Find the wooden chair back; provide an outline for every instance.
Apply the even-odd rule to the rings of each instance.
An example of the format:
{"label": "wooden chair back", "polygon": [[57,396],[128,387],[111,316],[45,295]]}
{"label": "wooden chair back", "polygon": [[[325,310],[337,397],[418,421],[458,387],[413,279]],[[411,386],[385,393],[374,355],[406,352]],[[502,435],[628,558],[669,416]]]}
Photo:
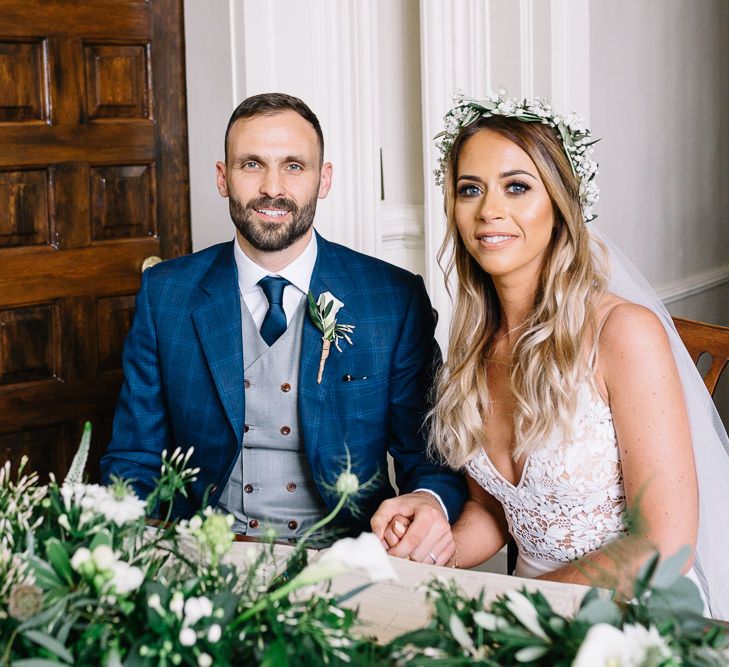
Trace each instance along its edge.
{"label": "wooden chair back", "polygon": [[677,317],[672,318],[680,336],[692,359],[695,364],[703,353],[709,354],[711,358],[711,364],[704,377],[704,381],[710,394],[713,396],[720,376],[729,361],[729,327],[720,326]]}

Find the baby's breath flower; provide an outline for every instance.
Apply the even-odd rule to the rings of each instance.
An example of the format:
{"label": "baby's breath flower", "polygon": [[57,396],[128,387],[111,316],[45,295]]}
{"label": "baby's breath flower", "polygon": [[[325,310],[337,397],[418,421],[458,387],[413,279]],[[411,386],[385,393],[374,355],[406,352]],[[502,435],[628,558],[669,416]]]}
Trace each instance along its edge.
{"label": "baby's breath flower", "polygon": [[101,544],[92,550],[92,558],[95,566],[98,571],[108,571],[116,561],[116,557],[111,547],[105,544]]}
{"label": "baby's breath flower", "polygon": [[71,559],[71,565],[74,570],[81,572],[84,565],[91,561],[92,556],[91,552],[88,548],[84,547],[79,547],[74,553]]}
{"label": "baby's breath flower", "polygon": [[156,611],[161,614],[163,613],[163,609],[162,609],[160,596],[156,593],[152,593],[148,598],[147,603],[150,608]]}
{"label": "baby's breath flower", "polygon": [[192,597],[187,600],[184,605],[184,623],[191,626],[196,624],[200,619],[209,617],[212,613],[213,609],[212,604],[207,597],[201,596],[203,597]]}
{"label": "baby's breath flower", "polygon": [[219,641],[222,635],[221,626],[217,624],[212,624],[208,630],[207,636],[208,642],[215,643]]}
{"label": "baby's breath flower", "polygon": [[181,645],[187,647],[193,646],[196,642],[197,638],[195,631],[189,627],[185,627],[180,630],[179,636],[179,640]]}
{"label": "baby's breath flower", "polygon": [[177,591],[172,595],[169,605],[170,611],[174,614],[181,620],[184,607],[184,598],[181,592]]}

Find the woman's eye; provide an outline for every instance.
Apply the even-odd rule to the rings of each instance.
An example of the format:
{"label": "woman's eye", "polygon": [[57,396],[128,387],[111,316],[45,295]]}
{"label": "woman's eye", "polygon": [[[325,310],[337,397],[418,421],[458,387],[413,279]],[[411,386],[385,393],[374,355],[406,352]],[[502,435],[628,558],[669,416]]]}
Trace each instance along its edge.
{"label": "woman's eye", "polygon": [[516,181],[515,182],[509,183],[506,188],[506,191],[511,194],[522,194],[530,190],[530,186],[525,183]]}
{"label": "woman's eye", "polygon": [[481,195],[481,190],[478,186],[471,184],[464,184],[459,187],[457,193],[459,196],[466,197],[475,197]]}

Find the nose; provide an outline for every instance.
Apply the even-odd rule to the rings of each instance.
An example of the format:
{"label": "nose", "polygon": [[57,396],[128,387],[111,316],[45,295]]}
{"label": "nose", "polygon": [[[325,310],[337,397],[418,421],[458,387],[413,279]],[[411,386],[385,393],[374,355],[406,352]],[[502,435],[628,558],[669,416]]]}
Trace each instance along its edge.
{"label": "nose", "polygon": [[267,196],[273,199],[284,195],[283,181],[277,169],[266,169],[261,180],[259,187],[259,191],[262,195]]}
{"label": "nose", "polygon": [[504,205],[504,199],[501,193],[494,189],[488,189],[484,195],[482,205],[479,211],[479,218],[486,222],[502,220],[505,214]]}

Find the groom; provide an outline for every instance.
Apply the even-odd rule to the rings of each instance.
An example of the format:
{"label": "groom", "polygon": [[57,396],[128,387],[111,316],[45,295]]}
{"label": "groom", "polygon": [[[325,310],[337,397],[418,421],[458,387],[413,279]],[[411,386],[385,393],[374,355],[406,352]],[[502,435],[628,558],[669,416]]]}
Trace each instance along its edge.
{"label": "groom", "polygon": [[[323,138],[318,119],[300,99],[281,94],[250,96],[235,110],[226,129],[225,162],[216,163],[218,191],[229,200],[230,215],[237,229],[236,239],[159,265],[145,272],[123,358],[125,379],[116,412],[112,439],[100,466],[106,483],[112,475],[132,480],[137,493],[146,497],[159,474],[161,451],[195,447],[189,466],[201,467],[197,481],[174,504],[175,515],[186,517],[200,508],[206,488],[212,489],[208,501],[235,515],[235,531],[258,537],[271,525],[281,537],[298,537],[337,503],[336,480],[350,458],[353,471],[365,487],[355,501],[357,508],[343,510],[336,521],[351,535],[368,529],[370,519],[383,501],[396,495],[388,480],[386,453],[392,454],[400,495],[396,510],[412,520],[408,527],[413,560],[432,562],[434,550],[460,512],[465,493],[461,478],[427,461],[421,429],[432,368],[437,355],[432,311],[421,277],[323,239],[311,229],[318,199],[326,198],[332,179],[332,164],[323,162]],[[351,325],[350,342],[333,343],[320,375],[322,336],[308,312],[307,295],[311,291],[315,300],[327,293],[344,304],[336,314],[337,325]]]}

